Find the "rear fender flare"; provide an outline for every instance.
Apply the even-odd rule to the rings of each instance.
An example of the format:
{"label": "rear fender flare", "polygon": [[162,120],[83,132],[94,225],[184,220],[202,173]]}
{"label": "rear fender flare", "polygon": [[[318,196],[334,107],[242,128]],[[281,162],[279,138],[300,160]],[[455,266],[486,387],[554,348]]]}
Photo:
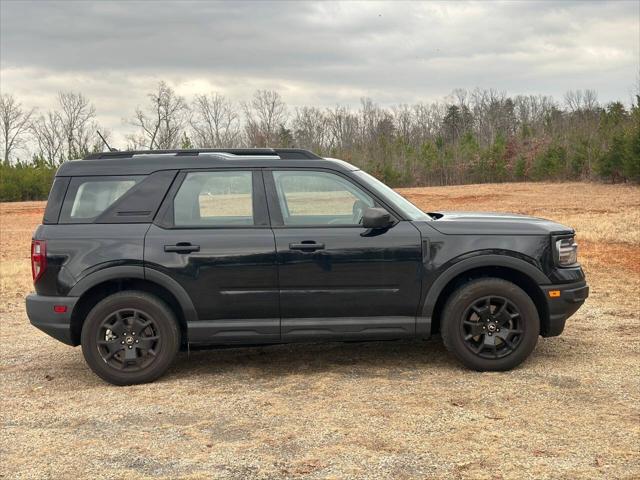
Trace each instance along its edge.
{"label": "rear fender flare", "polygon": [[80,297],[90,289],[95,286],[108,281],[122,279],[136,279],[145,280],[158,285],[164,288],[173,294],[182,309],[185,321],[190,322],[197,321],[197,313],[190,297],[181,285],[169,276],[159,271],[141,266],[114,266],[93,273],[85,277],[76,284],[70,291],[68,295],[75,297]]}

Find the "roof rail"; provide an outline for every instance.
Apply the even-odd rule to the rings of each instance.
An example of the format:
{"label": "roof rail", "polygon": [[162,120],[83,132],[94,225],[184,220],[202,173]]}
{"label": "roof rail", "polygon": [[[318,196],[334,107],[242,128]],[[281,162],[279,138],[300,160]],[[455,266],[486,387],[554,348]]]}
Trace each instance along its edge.
{"label": "roof rail", "polygon": [[164,150],[136,150],[94,153],[85,156],[84,160],[108,159],[113,158],[129,158],[135,155],[149,155],[174,154],[177,156],[198,156],[199,154],[214,153],[225,153],[240,156],[263,156],[276,155],[283,159],[316,159],[323,158],[308,150],[284,148],[286,149],[258,148],[228,148],[230,149],[217,148],[209,149],[206,148],[202,149],[186,149]]}

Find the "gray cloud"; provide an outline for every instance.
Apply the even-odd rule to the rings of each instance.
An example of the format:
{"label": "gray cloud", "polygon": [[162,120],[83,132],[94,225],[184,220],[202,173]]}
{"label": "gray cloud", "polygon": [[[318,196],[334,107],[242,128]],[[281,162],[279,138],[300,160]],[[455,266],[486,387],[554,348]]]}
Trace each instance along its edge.
{"label": "gray cloud", "polygon": [[96,103],[102,122],[113,128],[121,128],[121,118],[129,116],[159,79],[165,79],[185,95],[218,90],[236,99],[247,98],[255,88],[277,88],[289,104],[355,104],[361,96],[370,96],[382,104],[439,99],[455,88],[492,87],[512,93],[544,93],[559,97],[568,89],[595,88],[604,102],[616,99],[628,101],[631,89],[638,80],[640,49],[639,4],[635,1],[598,3],[594,2],[369,3],[251,2],[218,3],[206,2],[51,2],[1,1],[0,56],[2,91],[17,94],[25,103],[47,107],[53,103],[58,89],[82,91]]}

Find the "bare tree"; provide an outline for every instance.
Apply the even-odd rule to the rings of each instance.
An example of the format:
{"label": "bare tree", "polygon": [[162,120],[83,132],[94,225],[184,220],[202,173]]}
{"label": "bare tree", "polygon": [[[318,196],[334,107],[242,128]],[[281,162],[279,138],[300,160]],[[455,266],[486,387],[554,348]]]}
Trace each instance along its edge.
{"label": "bare tree", "polygon": [[317,151],[322,151],[327,147],[328,141],[328,131],[327,133],[328,120],[324,112],[316,107],[302,107],[296,109],[296,114],[293,120],[292,129],[294,133],[296,141],[296,145],[301,148],[306,148]]}
{"label": "bare tree", "polygon": [[192,104],[192,113],[189,122],[193,131],[193,137],[196,146],[201,147],[226,148],[236,147],[239,142],[240,129],[239,116],[234,110],[231,102],[222,95],[216,93],[209,95],[197,95]]}
{"label": "bare tree", "polygon": [[439,103],[428,104],[420,103],[412,107],[415,124],[415,133],[416,137],[415,142],[419,145],[423,143],[434,139],[440,130],[440,126],[446,113],[446,105]]}
{"label": "bare tree", "polygon": [[46,115],[42,115],[31,124],[31,131],[37,145],[37,155],[45,161],[50,166],[56,166],[64,160],[65,133],[63,124],[59,114],[53,111],[49,111]]}
{"label": "bare tree", "polygon": [[329,140],[329,146],[338,150],[343,150],[351,148],[355,145],[355,141],[358,134],[358,118],[348,108],[341,106],[337,106],[333,109],[327,110],[327,115],[330,139]]}
{"label": "bare tree", "polygon": [[359,122],[359,129],[360,135],[359,142],[363,145],[370,145],[375,141],[379,125],[385,117],[386,112],[383,111],[377,104],[373,102],[371,98],[363,97],[360,101],[361,106],[358,112]]}
{"label": "bare tree", "polygon": [[17,102],[12,95],[2,95],[0,98],[0,108],[1,136],[3,148],[3,155],[2,160],[9,163],[11,159],[11,155],[17,150],[25,147],[26,143],[26,139],[29,129],[30,121],[35,109],[27,110],[23,109],[21,103]]}
{"label": "bare tree", "polygon": [[66,150],[65,155],[67,159],[78,158],[83,156],[90,151],[92,142],[95,137],[95,130],[98,128],[94,121],[96,114],[95,108],[82,93],[60,92],[58,95],[58,99],[61,109],[57,114],[59,117],[64,133]]}
{"label": "bare tree", "polygon": [[399,137],[405,142],[409,143],[414,134],[415,125],[412,108],[406,104],[402,104],[393,107],[394,127],[396,130]]}
{"label": "bare tree", "polygon": [[144,144],[150,149],[169,149],[176,148],[180,145],[186,120],[187,105],[183,97],[177,95],[173,89],[164,82],[160,82],[156,91],[148,95],[149,101],[149,107],[146,112],[140,108],[136,108],[135,117],[130,123],[142,130],[137,134],[128,136],[130,142],[134,137],[138,141],[144,138]]}
{"label": "bare tree", "polygon": [[287,120],[287,108],[279,93],[275,91],[261,90],[257,90],[254,95],[251,101],[247,103],[243,103],[243,107],[245,115],[245,128],[248,146],[253,147],[260,147],[275,146],[278,141],[278,134],[281,126],[284,126]]}
{"label": "bare tree", "polygon": [[564,97],[565,103],[570,111],[573,112],[584,111],[589,112],[593,111],[598,107],[597,94],[594,90],[588,89],[586,90],[571,90],[565,93]]}

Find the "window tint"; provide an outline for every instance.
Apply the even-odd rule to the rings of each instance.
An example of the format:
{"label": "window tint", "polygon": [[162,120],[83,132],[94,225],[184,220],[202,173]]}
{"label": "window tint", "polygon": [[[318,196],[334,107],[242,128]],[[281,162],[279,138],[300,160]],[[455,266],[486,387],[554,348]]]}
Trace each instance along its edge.
{"label": "window tint", "polygon": [[85,223],[93,220],[101,214],[144,177],[139,176],[111,177],[78,177],[73,179],[69,188],[61,217],[62,222],[79,223]]}
{"label": "window tint", "polygon": [[324,172],[302,171],[274,171],[273,173],[284,223],[286,225],[357,225],[361,223],[364,209],[375,206],[373,199],[349,181],[335,174]]}
{"label": "window tint", "polygon": [[235,172],[219,171],[217,172],[192,172],[187,174],[174,199],[174,225],[179,226],[234,226],[253,225],[252,178],[252,171]]}

